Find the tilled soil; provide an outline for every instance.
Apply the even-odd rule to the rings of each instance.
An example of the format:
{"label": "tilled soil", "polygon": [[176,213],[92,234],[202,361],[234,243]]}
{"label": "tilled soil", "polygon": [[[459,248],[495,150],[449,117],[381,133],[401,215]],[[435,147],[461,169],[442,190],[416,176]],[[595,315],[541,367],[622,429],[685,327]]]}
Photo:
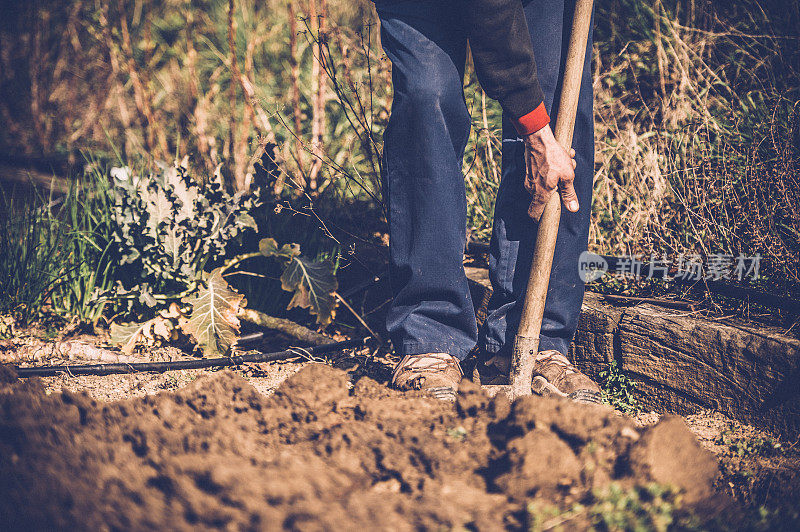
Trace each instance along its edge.
{"label": "tilled soil", "polygon": [[485,530],[527,528],[528,503],[539,501],[565,508],[614,483],[624,488],[656,482],[681,488],[683,505],[710,517],[728,504],[712,488],[719,472],[714,457],[700,446],[680,418],[666,417],[652,427],[642,429],[607,408],[576,405],[562,400],[528,397],[511,404],[503,397],[490,399],[472,383],[464,382],[455,405],[392,391],[365,376],[352,386],[345,371],[314,363],[286,380],[270,398],[261,394],[240,377],[228,371],[201,377],[178,391],[108,403],[97,402],[84,393],[68,392],[47,395],[39,379],[5,384],[0,391],[0,510],[5,529],[195,529],[199,528],[329,530],[360,527],[404,530],[464,527]]}

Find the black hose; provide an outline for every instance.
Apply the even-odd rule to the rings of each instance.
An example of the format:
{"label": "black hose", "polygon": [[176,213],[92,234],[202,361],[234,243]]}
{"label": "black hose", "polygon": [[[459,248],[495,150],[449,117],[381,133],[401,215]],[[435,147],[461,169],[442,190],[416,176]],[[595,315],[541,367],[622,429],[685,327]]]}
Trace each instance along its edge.
{"label": "black hose", "polygon": [[19,378],[53,376],[64,373],[70,375],[104,375],[143,372],[160,372],[183,369],[199,369],[203,368],[233,366],[249,363],[257,363],[278,361],[300,356],[305,354],[310,356],[326,354],[347,349],[357,348],[365,345],[369,337],[305,348],[290,348],[284,351],[269,353],[258,353],[228,357],[160,362],[98,364],[94,365],[67,365],[53,366],[13,367]]}

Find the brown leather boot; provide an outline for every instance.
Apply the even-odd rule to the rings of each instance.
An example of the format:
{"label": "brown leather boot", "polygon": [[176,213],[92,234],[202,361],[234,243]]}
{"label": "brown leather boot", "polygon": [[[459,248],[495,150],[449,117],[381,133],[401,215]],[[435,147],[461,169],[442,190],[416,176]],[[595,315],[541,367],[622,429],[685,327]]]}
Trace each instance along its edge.
{"label": "brown leather boot", "polygon": [[455,401],[457,389],[463,374],[457,359],[446,353],[425,353],[405,356],[396,367],[393,373],[391,383],[393,387],[401,391],[420,390],[427,392],[436,399],[447,401]]}
{"label": "brown leather boot", "polygon": [[553,350],[539,352],[534,363],[534,377],[532,385],[533,391],[542,395],[553,395],[567,397],[577,402],[585,403],[598,404],[602,403],[602,393],[600,387],[591,379],[580,371],[560,352]]}

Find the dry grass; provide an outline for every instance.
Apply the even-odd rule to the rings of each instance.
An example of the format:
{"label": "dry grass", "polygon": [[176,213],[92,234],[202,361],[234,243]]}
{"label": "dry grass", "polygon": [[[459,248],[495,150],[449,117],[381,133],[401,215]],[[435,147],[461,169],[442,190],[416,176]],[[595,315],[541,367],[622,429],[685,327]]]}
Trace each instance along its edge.
{"label": "dry grass", "polygon": [[[789,288],[800,281],[800,229],[798,185],[800,154],[795,140],[800,130],[797,59],[800,33],[788,23],[782,31],[766,11],[737,27],[734,22],[715,19],[703,23],[684,20],[694,16],[655,1],[655,9],[640,6],[647,22],[640,30],[632,23],[628,40],[617,50],[612,38],[598,43],[595,66],[597,163],[590,247],[598,252],[671,257],[695,253],[705,257],[717,253],[765,257],[761,268],[773,288]],[[785,53],[783,43],[795,43],[795,57]],[[781,84],[795,82],[795,90],[778,91]],[[787,8],[797,18],[797,1]],[[769,31],[761,34],[744,33],[743,29]]]}

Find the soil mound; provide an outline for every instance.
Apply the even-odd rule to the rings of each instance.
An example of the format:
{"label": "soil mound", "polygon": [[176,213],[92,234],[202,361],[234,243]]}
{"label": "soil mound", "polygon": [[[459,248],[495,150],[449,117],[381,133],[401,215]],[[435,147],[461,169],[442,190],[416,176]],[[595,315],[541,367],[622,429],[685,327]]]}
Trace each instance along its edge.
{"label": "soil mound", "polygon": [[627,487],[655,482],[676,485],[687,505],[709,505],[714,499],[715,462],[678,419],[668,419],[645,431],[603,407],[582,406],[559,400],[529,397],[510,404],[502,397],[490,399],[472,383],[463,384],[455,406],[392,391],[365,377],[351,386],[346,373],[321,365],[310,365],[286,381],[269,399],[230,371],[202,377],[179,391],[112,403],[98,403],[86,395],[67,392],[47,396],[37,379],[3,386],[0,390],[0,515],[6,529],[171,529],[222,528],[311,530],[373,528],[401,530],[462,527],[486,530],[527,527],[531,500],[565,507],[586,500],[613,483]]}

